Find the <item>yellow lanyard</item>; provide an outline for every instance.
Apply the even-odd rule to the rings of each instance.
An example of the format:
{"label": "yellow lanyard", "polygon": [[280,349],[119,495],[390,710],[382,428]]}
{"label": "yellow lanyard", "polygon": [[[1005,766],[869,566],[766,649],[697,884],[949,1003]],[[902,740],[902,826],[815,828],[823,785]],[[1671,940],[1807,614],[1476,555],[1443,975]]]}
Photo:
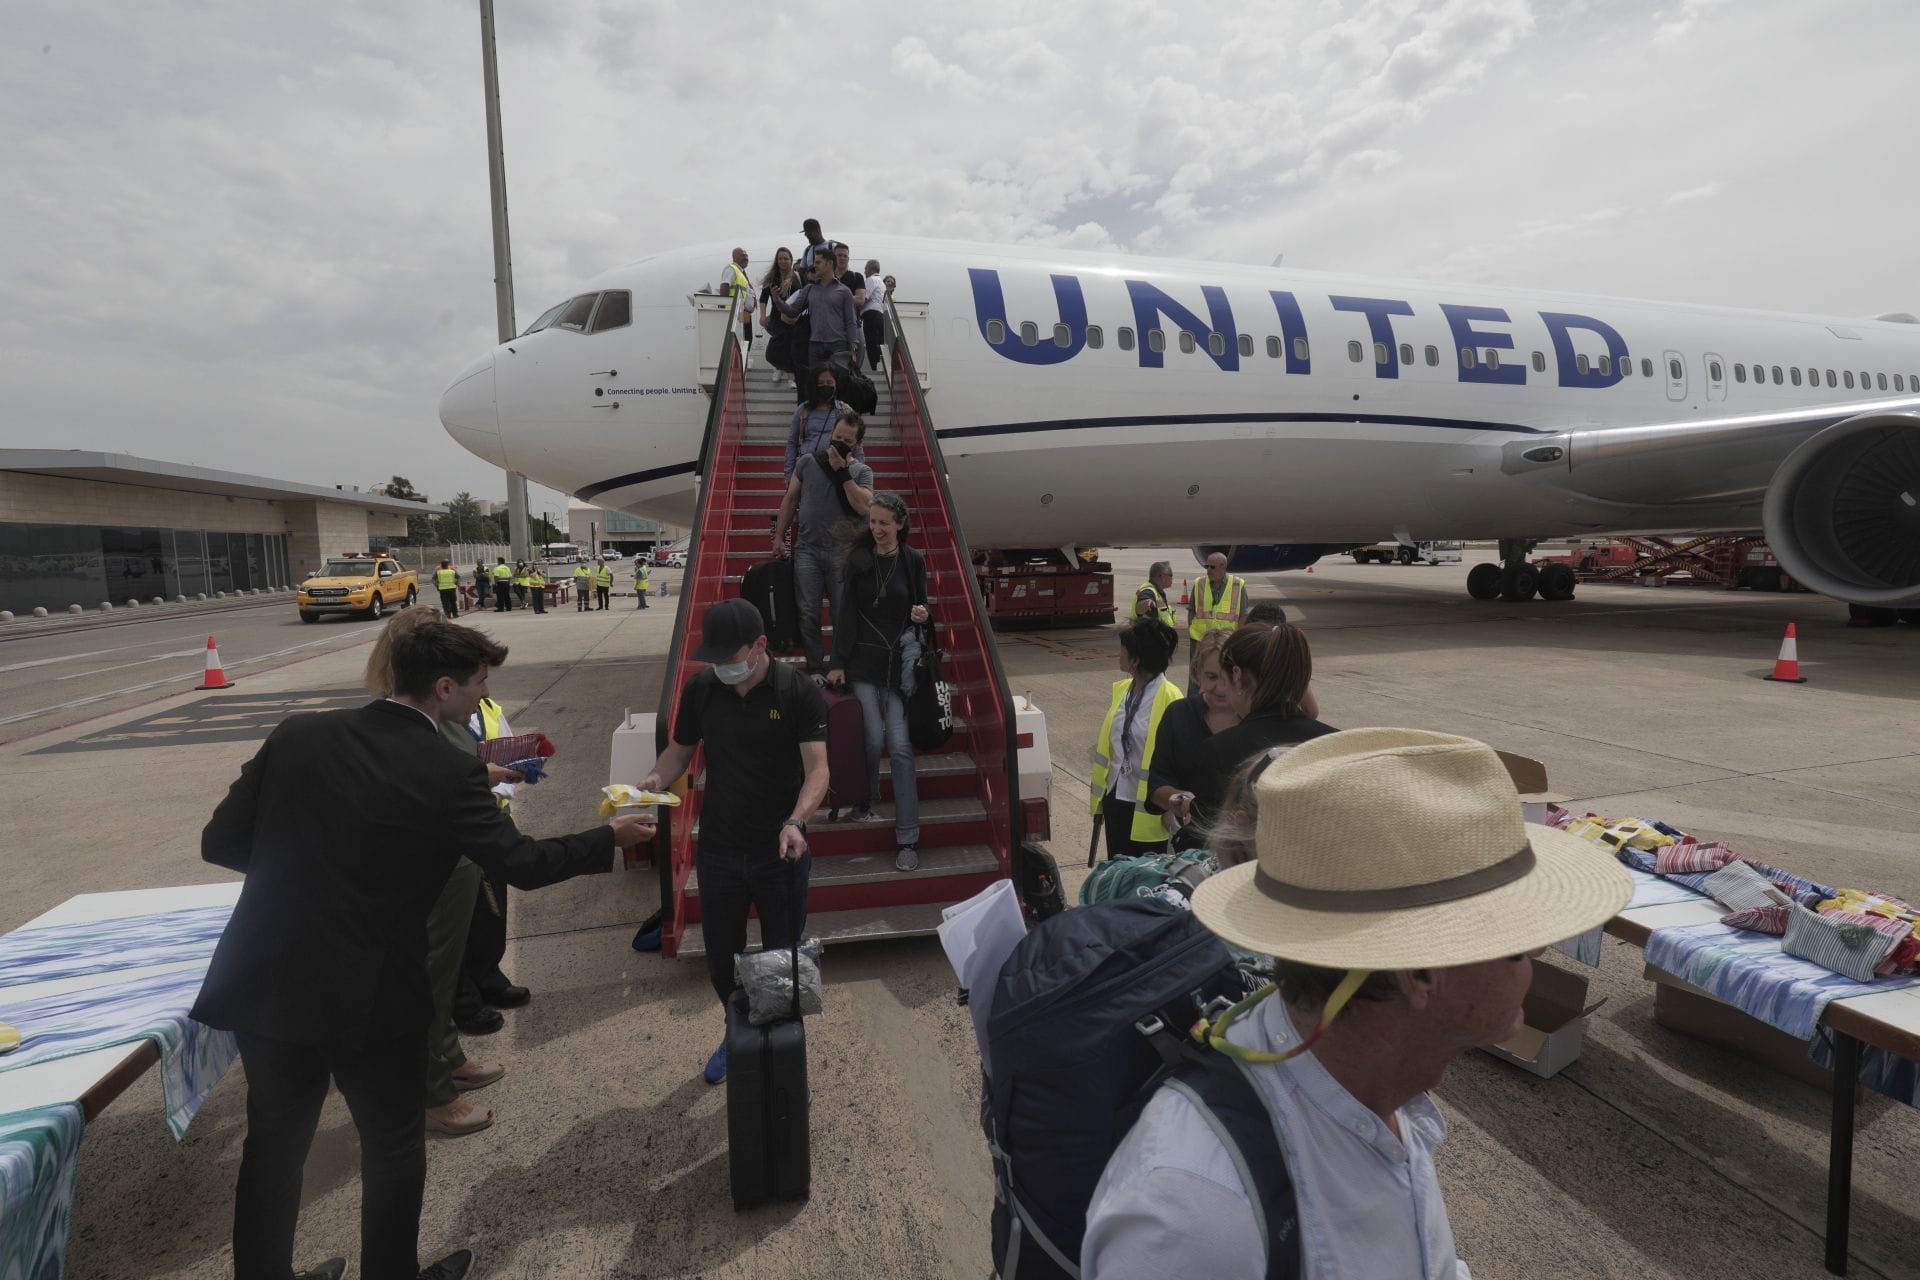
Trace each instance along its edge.
{"label": "yellow lanyard", "polygon": [[1270,982],[1230,1007],[1211,1022],[1203,1016],[1194,1026],[1191,1034],[1195,1040],[1239,1061],[1247,1063],[1274,1063],[1286,1061],[1308,1051],[1324,1033],[1372,971],[1362,969],[1349,969],[1324,1006],[1318,1025],[1301,1043],[1282,1053],[1255,1050],[1231,1042],[1225,1036],[1229,1028],[1255,1006],[1278,990],[1277,984]]}

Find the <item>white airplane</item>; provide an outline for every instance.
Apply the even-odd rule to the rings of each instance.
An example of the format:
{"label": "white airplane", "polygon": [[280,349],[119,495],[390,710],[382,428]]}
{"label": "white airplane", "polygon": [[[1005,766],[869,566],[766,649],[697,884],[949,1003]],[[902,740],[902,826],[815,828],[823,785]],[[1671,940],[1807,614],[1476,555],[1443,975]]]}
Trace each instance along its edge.
{"label": "white airplane", "polygon": [[[1248,571],[1301,567],[1329,550],[1382,540],[1499,539],[1504,566],[1480,566],[1468,584],[1476,596],[1571,595],[1571,574],[1542,581],[1524,558],[1545,537],[1763,529],[1779,562],[1807,587],[1861,606],[1920,605],[1920,322],[1906,314],[1859,320],[1469,286],[1456,287],[1269,268],[874,236],[848,236],[855,262],[876,258],[901,282],[899,307],[969,540],[976,547],[1224,545]],[[607,271],[459,374],[440,401],[443,426],[471,452],[588,501],[686,526],[694,512],[694,473],[709,402],[698,371],[714,363],[695,313],[737,242],[754,251],[756,280],[780,239],[762,236],[659,253]]]}

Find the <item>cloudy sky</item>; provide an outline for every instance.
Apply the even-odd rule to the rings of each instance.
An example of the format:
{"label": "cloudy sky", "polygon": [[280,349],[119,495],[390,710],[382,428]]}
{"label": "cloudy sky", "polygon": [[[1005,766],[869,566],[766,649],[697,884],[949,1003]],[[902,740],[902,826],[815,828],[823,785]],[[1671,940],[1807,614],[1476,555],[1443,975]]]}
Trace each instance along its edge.
{"label": "cloudy sky", "polygon": [[[1339,270],[1857,315],[1920,309],[1919,160],[1908,90],[1920,12],[1909,0],[1304,0],[1254,5],[1196,0],[980,0],[967,5],[497,0],[518,314],[523,325],[582,278],[653,247],[823,218],[827,226],[1083,247]],[[160,9],[94,0],[12,0],[0,9],[0,174],[0,445],[107,448],[318,483],[371,483],[399,471],[431,494],[501,495],[499,473],[450,443],[434,416],[439,391],[495,335],[477,9],[475,0],[335,0],[315,5],[210,0]]]}

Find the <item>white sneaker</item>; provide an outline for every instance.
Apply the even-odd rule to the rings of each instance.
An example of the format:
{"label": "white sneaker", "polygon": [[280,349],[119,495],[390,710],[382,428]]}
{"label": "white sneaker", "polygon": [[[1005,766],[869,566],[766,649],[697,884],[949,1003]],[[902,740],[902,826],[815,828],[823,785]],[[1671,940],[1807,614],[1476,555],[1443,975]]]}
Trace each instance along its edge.
{"label": "white sneaker", "polygon": [[918,869],[920,862],[919,856],[912,846],[900,848],[893,863],[897,871],[910,872]]}

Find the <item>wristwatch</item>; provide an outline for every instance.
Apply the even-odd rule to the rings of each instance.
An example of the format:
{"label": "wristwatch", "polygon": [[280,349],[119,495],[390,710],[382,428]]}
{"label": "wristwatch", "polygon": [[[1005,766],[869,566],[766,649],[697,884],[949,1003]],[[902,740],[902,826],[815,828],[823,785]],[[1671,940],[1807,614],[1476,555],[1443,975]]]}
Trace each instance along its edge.
{"label": "wristwatch", "polygon": [[789,818],[781,825],[797,827],[803,835],[807,833],[807,825],[804,820],[797,818]]}

